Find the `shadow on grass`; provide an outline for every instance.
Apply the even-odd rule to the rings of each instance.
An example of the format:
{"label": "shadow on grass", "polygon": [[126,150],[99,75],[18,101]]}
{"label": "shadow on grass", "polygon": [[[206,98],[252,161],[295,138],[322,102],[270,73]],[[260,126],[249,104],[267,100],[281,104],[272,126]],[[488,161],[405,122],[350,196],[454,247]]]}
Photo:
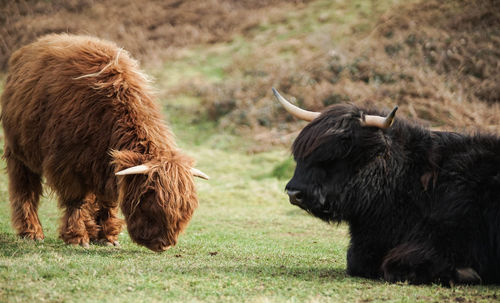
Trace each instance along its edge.
{"label": "shadow on grass", "polygon": [[67,256],[84,255],[94,255],[104,257],[113,257],[117,255],[125,255],[134,256],[145,253],[140,248],[136,249],[123,249],[119,247],[112,247],[96,244],[91,244],[90,249],[86,249],[76,245],[67,245],[62,240],[50,238],[46,238],[41,242],[36,242],[32,240],[25,239],[21,239],[12,234],[4,233],[0,233],[0,256],[14,258],[26,255],[43,252],[46,253],[58,252]]}
{"label": "shadow on grass", "polygon": [[238,265],[216,265],[212,266],[208,265],[194,268],[178,266],[169,270],[172,277],[181,276],[185,279],[189,280],[194,278],[196,280],[200,278],[217,276],[218,279],[238,281],[244,279],[265,282],[271,284],[280,284],[283,279],[289,281],[302,282],[331,283],[335,281],[356,280],[359,278],[348,276],[344,268],[333,267],[301,266],[294,265],[288,266],[283,266],[271,265],[267,263],[250,265],[246,264]]}
{"label": "shadow on grass", "polygon": [[[324,279],[331,280],[342,280],[347,278],[351,278],[346,272],[344,268],[317,267],[315,266],[283,266],[269,265],[264,264],[260,265],[255,265],[249,266],[245,265],[230,267],[224,266],[216,269],[226,275],[236,272],[241,273],[248,277],[261,278],[273,278],[273,279],[281,277],[293,278],[299,280],[307,281]],[[205,270],[208,272],[215,270],[208,266]]]}
{"label": "shadow on grass", "polygon": [[[348,278],[344,268],[324,266],[303,266],[299,264],[273,264],[268,260],[262,259],[258,264],[249,264],[245,262],[238,264],[221,264],[220,260],[208,260],[201,257],[191,256],[192,260],[188,262],[166,254],[164,259],[158,259],[156,254],[137,248],[136,249],[107,247],[95,245],[87,249],[77,246],[70,246],[57,239],[46,239],[39,243],[29,240],[19,239],[13,234],[0,233],[0,257],[15,259],[31,255],[46,255],[57,254],[70,258],[88,256],[99,258],[111,258],[117,261],[129,260],[134,263],[146,262],[142,266],[148,266],[148,262],[152,262],[151,270],[152,274],[159,269],[158,275],[165,275],[164,269],[168,269],[169,275],[175,276],[179,275],[195,277],[196,278],[213,276],[215,273],[230,279],[243,276],[250,279],[277,279],[281,277],[301,281],[312,281],[343,280]],[[163,266],[158,267],[158,261],[162,262]]]}

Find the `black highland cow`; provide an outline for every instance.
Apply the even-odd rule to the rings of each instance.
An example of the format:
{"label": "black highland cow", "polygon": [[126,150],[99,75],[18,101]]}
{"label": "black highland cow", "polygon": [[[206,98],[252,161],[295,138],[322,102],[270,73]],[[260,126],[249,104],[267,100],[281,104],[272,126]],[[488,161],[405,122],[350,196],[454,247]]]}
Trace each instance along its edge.
{"label": "black highland cow", "polygon": [[472,136],[449,132],[432,131],[402,119],[394,119],[395,110],[385,118],[373,112],[367,112],[353,105],[335,105],[320,113],[305,111],[290,104],[273,89],[276,96],[289,112],[300,118],[311,122],[301,132],[295,141],[292,150],[297,166],[293,177],[285,187],[291,202],[326,222],[346,222],[349,226],[351,240],[347,255],[347,271],[350,275],[371,278],[382,278],[388,281],[406,281],[416,284],[437,282],[447,285],[458,283],[500,283],[500,138],[493,135],[476,134]]}

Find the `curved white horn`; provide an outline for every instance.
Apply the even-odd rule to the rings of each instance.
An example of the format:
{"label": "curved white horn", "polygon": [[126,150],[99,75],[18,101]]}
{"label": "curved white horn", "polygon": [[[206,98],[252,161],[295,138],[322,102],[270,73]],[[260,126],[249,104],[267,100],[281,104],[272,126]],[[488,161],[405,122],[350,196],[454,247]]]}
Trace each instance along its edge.
{"label": "curved white horn", "polygon": [[398,106],[396,106],[391,112],[390,114],[385,117],[378,116],[372,115],[365,115],[362,121],[362,126],[373,127],[377,127],[383,129],[385,129],[391,126],[394,121],[394,119],[397,109],[398,111]]}
{"label": "curved white horn", "polygon": [[273,88],[272,89],[272,90],[275,96],[278,100],[288,112],[297,118],[310,122],[311,121],[318,117],[320,114],[319,112],[315,112],[304,110],[292,104],[279,94],[277,90]]}
{"label": "curved white horn", "polygon": [[122,175],[139,174],[143,174],[147,173],[150,168],[148,166],[144,165],[137,165],[139,166],[134,166],[120,171],[114,174],[117,175]]}
{"label": "curved white horn", "polygon": [[204,173],[201,171],[195,168],[191,168],[191,170],[190,170],[193,176],[201,178],[207,180],[209,180],[209,176]]}

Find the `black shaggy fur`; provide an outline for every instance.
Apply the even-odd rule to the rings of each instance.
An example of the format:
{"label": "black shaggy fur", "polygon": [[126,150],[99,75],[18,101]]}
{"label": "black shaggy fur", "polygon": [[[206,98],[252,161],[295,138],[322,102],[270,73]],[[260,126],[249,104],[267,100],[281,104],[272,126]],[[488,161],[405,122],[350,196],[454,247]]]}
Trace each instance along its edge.
{"label": "black shaggy fur", "polygon": [[397,118],[392,126],[385,130],[372,127],[362,127],[360,120],[364,114],[362,110],[352,105],[337,105],[328,109],[303,129],[293,145],[293,153],[297,166],[293,177],[285,188],[289,191],[300,192],[300,207],[325,221],[348,222],[351,240],[347,256],[347,271],[350,275],[372,278],[383,278],[388,281],[408,281],[415,284],[436,282],[445,284],[462,283],[500,283],[500,138],[493,135],[476,134],[471,136],[456,133],[431,131],[407,121]]}

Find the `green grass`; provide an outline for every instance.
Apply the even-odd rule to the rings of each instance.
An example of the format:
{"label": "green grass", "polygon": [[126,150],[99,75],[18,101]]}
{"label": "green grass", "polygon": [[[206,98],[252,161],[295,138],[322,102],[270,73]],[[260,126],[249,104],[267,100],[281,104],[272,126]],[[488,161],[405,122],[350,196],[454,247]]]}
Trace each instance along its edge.
{"label": "green grass", "polygon": [[[165,106],[166,115],[181,147],[198,161],[197,167],[211,176],[211,181],[197,180],[200,204],[187,230],[180,238],[177,246],[159,255],[132,243],[125,230],[120,236],[121,248],[92,246],[88,249],[64,245],[57,235],[60,214],[53,196],[44,197],[39,211],[46,238],[42,244],[16,238],[11,227],[6,174],[0,173],[0,302],[156,302],[160,301],[305,302],[489,302],[498,300],[499,286],[461,286],[445,288],[438,285],[413,286],[403,283],[389,284],[382,281],[354,278],[346,275],[346,254],[349,238],[346,225],[329,225],[314,218],[288,203],[284,187],[293,172],[294,164],[288,148],[279,147],[257,154],[249,152],[257,142],[234,135],[231,130],[221,130],[216,121],[209,121],[195,110],[201,100],[190,94],[179,94],[160,100]],[[348,34],[353,22],[355,30],[366,31],[372,19],[363,21],[363,16],[370,14],[370,1],[335,2],[320,0],[296,12],[287,13],[285,24],[264,24],[252,31],[253,41],[239,36],[229,43],[204,47],[198,46],[188,49],[177,60],[166,62],[162,68],[151,72],[158,78],[155,87],[171,89],[187,80],[197,79],[208,82],[224,81],[228,76],[224,70],[232,64],[232,52],[241,57],[278,36],[282,39],[303,39],[312,33],[325,30],[332,23],[346,23],[330,35],[336,39]],[[383,1],[376,9],[381,10],[394,2]],[[295,53],[286,54],[293,59]]]}
{"label": "green grass", "polygon": [[[162,254],[154,253],[131,242],[126,232],[120,235],[121,248],[93,246],[88,249],[64,245],[57,237],[57,228],[60,215],[53,197],[45,197],[41,205],[40,214],[46,236],[42,244],[16,238],[10,226],[6,176],[0,174],[0,301],[15,302],[42,301],[56,302],[63,301],[85,302],[96,301],[123,302],[188,301],[277,302],[332,302],[415,302],[419,301],[460,302],[467,300],[475,302],[488,302],[494,299],[499,288],[490,286],[461,286],[450,289],[439,286],[411,286],[403,283],[395,284],[350,277],[345,274],[348,235],[346,226],[325,224],[289,204],[283,189],[290,173],[283,169],[290,161],[286,148],[252,155],[231,147],[214,148],[209,138],[194,147],[180,138],[180,146],[185,146],[189,154],[198,159],[198,167],[211,176],[211,181],[197,181],[200,204],[187,230],[176,247]],[[230,144],[239,145],[243,139],[229,135]],[[280,179],[272,175],[278,170]]]}
{"label": "green grass", "polygon": [[[198,161],[198,167],[211,176],[211,181],[197,181],[200,204],[187,230],[176,247],[162,254],[154,253],[131,242],[126,232],[120,235],[121,248],[93,246],[88,249],[65,245],[57,237],[59,214],[54,197],[48,196],[43,199],[40,214],[46,236],[44,243],[39,243],[18,239],[10,226],[6,175],[0,174],[0,302],[58,301],[88,302],[97,301],[120,302],[126,301],[141,302],[169,301],[298,302],[489,302],[495,299],[500,288],[492,286],[459,286],[451,289],[438,286],[411,286],[403,283],[395,284],[350,277],[345,274],[348,234],[346,226],[328,225],[308,215],[288,203],[283,189],[293,167],[288,150],[281,148],[268,152],[249,155],[243,149],[245,139],[228,134],[218,134],[211,125],[199,124],[187,129],[180,121],[172,124],[177,133],[180,145]],[[197,132],[204,139],[195,144],[190,143]],[[220,136],[226,137],[223,144],[215,144]],[[190,134],[189,141],[185,141],[184,134]]]}
{"label": "green grass", "polygon": [[182,52],[176,60],[167,61],[161,69],[157,71],[156,77],[165,80],[160,83],[163,88],[175,87],[177,85],[182,84],[183,81],[197,79],[202,79],[208,82],[219,82],[223,80],[225,76],[224,70],[230,63],[231,56],[227,56],[227,52],[237,51],[240,46],[238,45],[234,45],[229,48],[225,47],[223,49],[212,47],[208,49],[204,47],[196,47],[187,51]]}
{"label": "green grass", "polygon": [[219,83],[230,77],[235,77],[234,73],[229,76],[225,70],[230,69],[235,60],[242,61],[253,53],[272,44],[277,40],[282,41],[283,45],[276,45],[276,53],[268,53],[266,57],[260,58],[264,61],[270,57],[274,59],[286,59],[293,60],[297,54],[297,45],[290,46],[287,42],[294,41],[301,41],[300,47],[311,48],[331,48],[330,42],[325,44],[324,40],[339,41],[371,30],[382,13],[392,6],[402,1],[400,0],[390,0],[378,1],[356,0],[352,1],[346,0],[339,1],[317,0],[301,9],[282,12],[282,16],[275,21],[271,18],[247,32],[246,36],[236,35],[230,42],[188,47],[177,53],[175,59],[167,61],[162,68],[155,71],[154,75],[161,90],[168,90],[180,84],[192,82],[213,83]]}

